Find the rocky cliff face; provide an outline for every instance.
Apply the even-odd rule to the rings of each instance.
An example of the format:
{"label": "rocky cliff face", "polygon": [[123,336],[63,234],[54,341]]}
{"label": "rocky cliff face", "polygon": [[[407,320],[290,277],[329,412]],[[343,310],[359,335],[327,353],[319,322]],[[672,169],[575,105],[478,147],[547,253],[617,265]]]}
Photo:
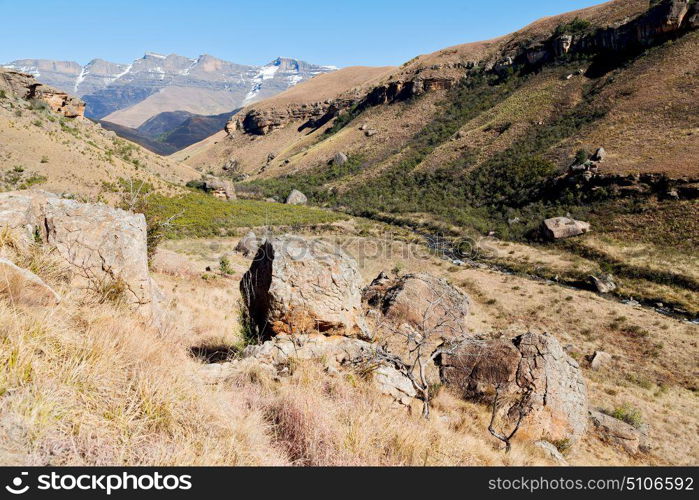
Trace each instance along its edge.
{"label": "rocky cliff face", "polygon": [[[316,65],[293,59],[279,58],[264,66],[250,66],[236,64],[207,55],[192,59],[174,54],[168,56],[148,52],[143,57],[127,65],[96,59],[82,67],[78,63],[28,59],[14,61],[4,67],[34,75],[39,81],[56,87],[65,92],[82,97],[87,104],[86,115],[91,118],[99,119],[117,111],[139,103],[168,87],[188,88],[208,91],[207,98],[216,100],[217,93],[221,94],[219,99],[228,111],[276,94],[318,74],[333,71],[334,67]],[[216,114],[223,110],[213,109],[203,114]],[[174,111],[169,109],[162,109],[157,111]],[[122,123],[128,127],[135,124]]]}
{"label": "rocky cliff face", "polygon": [[36,99],[44,102],[55,112],[69,118],[75,118],[84,116],[85,104],[82,100],[71,96],[66,93],[49,86],[38,83],[32,75],[13,71],[9,71],[0,69],[0,89],[6,90],[20,98],[28,100]]}
{"label": "rocky cliff face", "polygon": [[695,29],[699,26],[699,3],[688,0],[660,0],[636,18],[624,20],[614,25],[601,27],[583,20],[560,24],[555,30],[523,43],[517,32],[493,51],[484,52],[483,59],[419,66],[413,69],[400,71],[362,95],[343,95],[333,100],[283,109],[259,111],[253,107],[231,121],[226,128],[229,134],[237,130],[252,134],[263,135],[294,121],[307,120],[306,126],[322,125],[352,106],[360,109],[405,100],[431,91],[448,89],[473,72],[501,73],[513,70],[533,71],[544,64],[567,58],[583,56],[611,56],[639,51]]}

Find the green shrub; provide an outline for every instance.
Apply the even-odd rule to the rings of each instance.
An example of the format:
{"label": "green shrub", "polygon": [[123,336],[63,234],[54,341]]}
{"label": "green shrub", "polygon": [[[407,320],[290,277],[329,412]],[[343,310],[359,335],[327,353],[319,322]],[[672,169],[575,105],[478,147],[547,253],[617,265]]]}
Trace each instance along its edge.
{"label": "green shrub", "polygon": [[220,258],[219,262],[220,270],[223,274],[230,275],[234,274],[234,271],[227,256],[226,257],[225,255]]}
{"label": "green shrub", "polygon": [[618,407],[611,411],[604,411],[609,415],[619,420],[623,421],[636,428],[640,428],[643,424],[642,417],[640,410],[628,404],[625,404],[619,407]]}
{"label": "green shrub", "polygon": [[300,227],[327,223],[346,218],[339,214],[316,208],[301,206],[272,203],[253,200],[241,200],[227,201],[198,192],[194,192],[174,197],[168,197],[157,194],[149,194],[145,218],[169,222],[163,229],[165,238],[234,236],[241,227],[280,226],[289,226]]}

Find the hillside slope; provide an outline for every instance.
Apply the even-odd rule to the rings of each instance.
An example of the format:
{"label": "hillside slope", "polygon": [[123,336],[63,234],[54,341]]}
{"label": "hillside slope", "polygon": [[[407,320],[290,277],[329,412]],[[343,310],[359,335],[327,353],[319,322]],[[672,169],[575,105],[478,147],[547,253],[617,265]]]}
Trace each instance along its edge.
{"label": "hillside slope", "polygon": [[187,166],[175,163],[149,152],[137,145],[118,138],[115,134],[84,118],[67,118],[50,110],[46,104],[38,100],[27,101],[19,97],[0,82],[0,173],[3,189],[8,190],[33,186],[59,193],[87,199],[95,199],[101,196],[108,198],[121,189],[123,183],[133,179],[141,179],[151,184],[160,192],[175,192],[180,190],[183,183],[198,177],[198,173]]}

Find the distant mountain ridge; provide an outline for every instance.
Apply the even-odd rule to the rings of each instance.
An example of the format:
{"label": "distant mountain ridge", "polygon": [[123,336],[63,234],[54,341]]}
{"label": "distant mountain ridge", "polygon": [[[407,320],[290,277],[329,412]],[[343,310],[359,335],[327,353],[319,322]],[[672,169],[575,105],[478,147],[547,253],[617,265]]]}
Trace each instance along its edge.
{"label": "distant mountain ridge", "polygon": [[314,76],[336,70],[334,66],[317,65],[291,58],[278,58],[263,66],[240,65],[205,54],[193,59],[175,54],[165,55],[149,52],[129,64],[115,63],[96,58],[84,66],[75,62],[38,59],[25,59],[12,61],[4,67],[32,74],[40,81],[82,98],[87,103],[86,116],[96,120],[102,119],[134,129],[160,112],[183,111],[201,115],[221,114],[274,95]]}

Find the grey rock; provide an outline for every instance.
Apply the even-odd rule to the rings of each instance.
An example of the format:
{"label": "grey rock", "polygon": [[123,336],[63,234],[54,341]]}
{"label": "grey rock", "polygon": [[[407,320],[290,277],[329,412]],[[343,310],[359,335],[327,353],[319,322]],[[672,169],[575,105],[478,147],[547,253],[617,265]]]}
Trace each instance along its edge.
{"label": "grey rock", "polygon": [[590,230],[590,224],[586,222],[575,220],[568,217],[557,217],[544,220],[542,224],[542,232],[544,236],[551,240],[566,238],[583,234]]}
{"label": "grey rock", "polygon": [[318,332],[330,335],[341,335],[365,338],[371,337],[365,323],[361,303],[360,276],[356,261],[341,249],[323,240],[309,239],[287,235],[268,239],[259,247],[250,268],[243,277],[240,287],[247,309],[260,335],[266,337],[282,333],[307,333]]}
{"label": "grey rock", "polygon": [[303,205],[307,204],[307,197],[301,192],[295,189],[294,188],[289,195],[286,200],[286,204],[299,205]]}

